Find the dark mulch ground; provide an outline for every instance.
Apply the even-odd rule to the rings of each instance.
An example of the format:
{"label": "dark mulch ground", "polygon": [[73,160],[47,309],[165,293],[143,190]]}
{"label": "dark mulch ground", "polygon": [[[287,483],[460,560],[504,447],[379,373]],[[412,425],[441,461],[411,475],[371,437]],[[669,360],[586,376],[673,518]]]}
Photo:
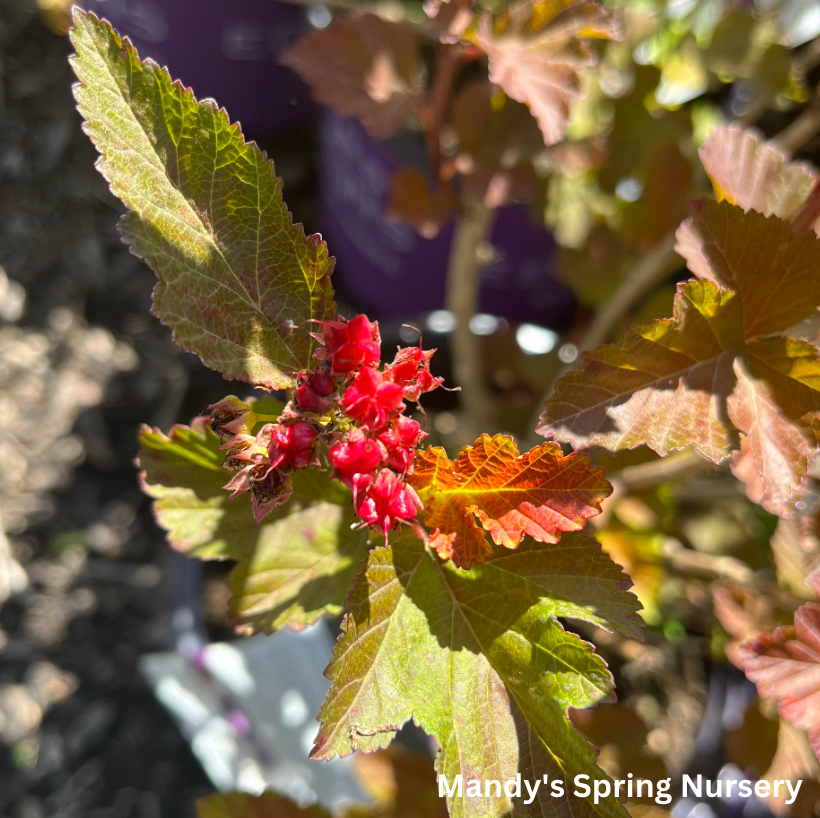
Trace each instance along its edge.
{"label": "dark mulch ground", "polygon": [[[3,469],[27,469],[25,478],[11,474],[4,510],[12,551],[29,576],[29,588],[0,607],[0,817],[83,816],[113,818],[193,815],[193,799],[209,791],[209,784],[179,733],[139,676],[136,662],[142,653],[171,648],[167,548],[135,479],[136,430],[141,421],[164,427],[195,414],[225,391],[221,379],[172,346],[168,331],[148,314],[154,275],[125,251],[114,230],[121,209],[93,168],[95,152],[82,132],[70,92],[72,77],[67,62],[69,42],[46,29],[27,0],[1,0],[0,9],[0,261],[9,279],[26,288],[26,311],[5,327],[24,347],[53,332],[55,322],[75,322],[93,360],[101,355],[110,375],[103,393],[52,405],[35,418],[23,411],[16,422],[40,423],[45,435],[68,416],[68,428],[34,457],[29,451]],[[54,342],[38,405],[40,409],[68,361],[65,345]],[[76,453],[52,468],[51,456],[70,437]],[[0,434],[20,439],[12,426],[4,426]],[[82,323],[109,331],[89,335]]]}

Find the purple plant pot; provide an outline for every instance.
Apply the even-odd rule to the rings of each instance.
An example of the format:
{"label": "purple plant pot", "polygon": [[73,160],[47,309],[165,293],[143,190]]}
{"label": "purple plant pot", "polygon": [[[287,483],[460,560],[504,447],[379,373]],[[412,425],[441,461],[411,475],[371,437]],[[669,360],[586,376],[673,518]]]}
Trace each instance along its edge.
{"label": "purple plant pot", "polygon": [[246,138],[261,140],[279,135],[305,122],[315,111],[306,87],[291,70],[278,64],[279,55],[293,42],[310,29],[303,8],[272,0],[112,0],[82,0],[83,7],[107,19],[122,34],[128,36],[143,58],[150,57],[168,68],[172,76],[193,89],[198,98],[212,97],[227,110],[231,120],[240,122]]}
{"label": "purple plant pot", "polygon": [[[439,309],[444,305],[446,268],[453,235],[452,221],[435,239],[424,239],[409,227],[386,220],[384,215],[392,172],[408,164],[423,168],[424,150],[407,136],[376,144],[355,119],[343,119],[325,110],[322,131],[322,164],[320,178],[320,210],[322,233],[338,263],[337,284],[361,308],[381,320],[410,320],[422,313]],[[534,224],[524,206],[510,206],[499,211],[490,240],[497,258],[482,271],[481,311],[516,322],[530,322],[558,330],[568,328],[578,307],[572,291],[554,277],[554,240],[542,226]]]}

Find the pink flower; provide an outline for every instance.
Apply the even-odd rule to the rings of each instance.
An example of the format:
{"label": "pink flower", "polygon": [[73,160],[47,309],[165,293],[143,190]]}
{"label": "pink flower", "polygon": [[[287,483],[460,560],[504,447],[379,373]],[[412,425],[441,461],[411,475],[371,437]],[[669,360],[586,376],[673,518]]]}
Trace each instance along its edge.
{"label": "pink flower", "polygon": [[377,528],[384,536],[386,541],[389,530],[400,521],[413,519],[423,507],[415,491],[407,485],[393,472],[388,469],[382,469],[371,484],[365,490],[360,491],[355,501],[357,513],[361,519]]}
{"label": "pink flower", "polygon": [[317,435],[308,423],[298,422],[292,425],[287,426],[270,424],[271,434],[268,452],[271,466],[278,467],[290,465],[294,468],[305,468],[313,461],[313,445]]}
{"label": "pink flower", "polygon": [[381,429],[388,423],[391,413],[397,410],[401,411],[403,391],[402,387],[385,380],[377,370],[366,367],[358,372],[353,382],[345,392],[341,400],[342,409],[351,419],[355,420],[362,426],[374,431]]}
{"label": "pink flower", "polygon": [[378,442],[370,438],[360,429],[354,429],[349,434],[346,439],[333,446],[329,452],[331,462],[337,472],[341,482],[349,488],[354,489],[354,478],[360,474],[368,474],[374,471],[380,464],[383,458],[383,454]]}
{"label": "pink flower", "polygon": [[429,371],[430,361],[436,350],[423,351],[419,346],[399,349],[392,364],[385,366],[385,378],[402,387],[407,400],[417,402],[421,394],[429,392],[437,388],[443,383],[443,378],[433,377]]}
{"label": "pink flower", "polygon": [[380,338],[377,322],[370,322],[365,315],[358,315],[350,321],[335,321],[321,322],[323,340],[330,361],[335,371],[339,373],[351,372],[363,366],[370,366],[378,363],[380,355]]}
{"label": "pink flower", "polygon": [[296,401],[302,409],[321,414],[327,412],[334,402],[329,398],[336,391],[336,384],[330,376],[319,372],[312,373],[309,377],[306,372],[297,373],[297,378],[303,381],[295,390],[294,395]]}

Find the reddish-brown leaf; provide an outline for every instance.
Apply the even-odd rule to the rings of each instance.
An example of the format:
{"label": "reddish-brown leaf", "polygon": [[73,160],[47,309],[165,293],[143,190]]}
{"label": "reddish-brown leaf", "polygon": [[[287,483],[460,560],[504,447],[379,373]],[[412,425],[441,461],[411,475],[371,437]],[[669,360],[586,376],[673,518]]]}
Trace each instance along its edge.
{"label": "reddish-brown leaf", "polygon": [[697,256],[684,255],[691,270],[700,278],[709,279],[739,294],[743,300],[744,332],[746,338],[783,332],[815,314],[820,303],[820,277],[816,274],[820,263],[820,241],[811,233],[796,235],[788,222],[752,211],[745,213],[738,207],[725,202],[702,200],[694,204],[693,229],[699,239]]}
{"label": "reddish-brown leaf", "polygon": [[458,139],[458,152],[452,162],[453,170],[459,174],[462,192],[483,202],[486,207],[499,208],[513,201],[529,201],[535,196],[539,181],[532,163],[533,158],[544,151],[543,139],[537,124],[526,106],[507,98],[486,81],[477,81],[468,84],[459,92],[453,103],[450,124]]}
{"label": "reddish-brown leaf", "polygon": [[767,216],[773,215],[789,220],[797,211],[807,196],[817,175],[811,167],[801,163],[789,162],[786,154],[772,144],[764,141],[755,131],[743,129],[735,125],[719,125],[712,131],[699,152],[700,158],[706,172],[713,184],[718,200],[726,200],[741,207],[746,211],[754,210]]}
{"label": "reddish-brown leaf", "polygon": [[452,212],[449,198],[443,189],[432,187],[421,173],[411,168],[403,168],[396,172],[391,179],[391,189],[386,211],[388,217],[408,224],[424,237],[430,239],[434,238],[446,223]]}
{"label": "reddish-brown leaf", "polygon": [[562,532],[580,530],[588,518],[600,513],[600,502],[611,493],[611,486],[604,478],[604,470],[591,465],[587,455],[574,454],[564,456],[556,444],[545,443],[520,456],[512,437],[500,435],[492,437],[483,434],[472,447],[465,447],[453,463],[442,448],[431,447],[416,454],[413,473],[408,479],[424,502],[424,522],[433,530],[431,542],[443,559],[452,558],[456,565],[467,568],[474,563],[483,563],[492,550],[484,532],[489,532],[495,544],[515,550],[526,534],[539,542],[556,543]]}
{"label": "reddish-brown leaf", "polygon": [[[763,141],[756,132],[733,125],[717,126],[711,133],[698,154],[713,185],[717,199],[737,205],[747,212],[751,210],[766,216],[773,215],[789,221],[796,215],[807,198],[817,177],[816,171],[804,164],[787,161],[787,156],[771,143]],[[710,261],[704,257],[703,246],[704,238],[700,230],[702,225],[689,218],[678,227],[676,251],[687,260],[690,271],[701,277],[712,278]]]}
{"label": "reddish-brown leaf", "polygon": [[660,454],[692,445],[717,463],[739,448],[739,432],[746,436],[746,447],[761,478],[760,500],[785,514],[790,500],[802,485],[810,457],[817,447],[816,428],[820,410],[820,364],[817,347],[810,342],[773,335],[814,314],[820,301],[820,242],[810,233],[795,234],[788,223],[721,202],[701,202],[693,220],[703,241],[701,258],[706,276],[679,286],[671,319],[628,328],[622,344],[601,347],[583,356],[579,369],[558,380],[553,397],[547,402],[538,432],[573,444],[577,449],[596,444],[614,450],[646,444]]}
{"label": "reddish-brown leaf", "polygon": [[777,628],[772,634],[760,637],[740,647],[740,658],[743,669],[749,679],[756,683],[760,697],[777,699],[780,715],[798,728],[807,732],[813,750],[820,758],[820,604],[806,603],[795,614],[794,625]]}
{"label": "reddish-brown leaf", "polygon": [[400,25],[387,22],[372,14],[363,14],[346,18],[337,18],[327,28],[314,31],[291,47],[281,58],[282,63],[298,73],[311,89],[314,99],[342,116],[358,118],[375,139],[384,139],[396,134],[414,117],[418,100],[423,88],[423,70],[419,55],[419,44],[414,34]]}
{"label": "reddish-brown leaf", "polygon": [[537,2],[526,0],[515,5],[493,25],[488,16],[482,19],[477,32],[477,42],[488,55],[490,80],[502,88],[509,97],[528,106],[539,125],[546,145],[552,145],[561,139],[568,120],[570,103],[581,96],[580,70],[594,63],[594,58],[583,41],[590,38],[618,39],[618,30],[607,10],[591,0],[541,0]]}

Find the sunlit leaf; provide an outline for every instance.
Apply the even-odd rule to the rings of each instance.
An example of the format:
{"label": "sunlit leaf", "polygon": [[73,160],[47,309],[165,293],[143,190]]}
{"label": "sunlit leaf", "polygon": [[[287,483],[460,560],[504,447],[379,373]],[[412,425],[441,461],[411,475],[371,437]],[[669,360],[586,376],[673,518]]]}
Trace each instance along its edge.
{"label": "sunlit leaf", "polygon": [[411,31],[397,24],[387,22],[374,15],[365,13],[346,18],[337,17],[326,28],[315,30],[292,46],[280,59],[282,63],[297,72],[310,87],[315,100],[344,117],[357,117],[374,138],[383,139],[395,135],[414,117],[423,87],[423,76],[416,37]]}
{"label": "sunlit leaf", "polygon": [[170,78],[167,72],[149,60],[141,63],[135,49],[105,22],[76,8],[71,39],[76,51],[71,63],[80,81],[73,89],[86,131],[101,154],[97,167],[130,212],[120,222],[122,236],[134,254],[145,260],[158,276],[153,312],[174,331],[174,340],[228,378],[242,380],[267,389],[292,387],[293,373],[309,365],[316,343],[311,337],[309,320],[331,318],[335,314],[330,279],[333,263],[319,235],[306,237],[302,225],[295,224],[282,198],[282,186],[269,159],[252,143],[245,143],[239,125],[231,125],[227,114],[211,100],[197,101],[192,92]]}
{"label": "sunlit leaf", "polygon": [[[411,718],[438,741],[437,771],[452,780],[457,774],[476,779],[510,779],[520,772],[532,781],[548,773],[568,780],[582,772],[599,779],[592,749],[567,721],[566,707],[586,707],[611,697],[611,681],[605,666],[586,643],[561,628],[554,616],[577,618],[635,633],[635,598],[626,592],[617,568],[601,556],[598,545],[579,535],[569,535],[560,544],[505,554],[467,572],[440,560],[419,541],[407,538],[369,552],[367,569],[358,579],[347,605],[347,612],[328,672],[332,685],[319,716],[321,726],[312,756],[323,760],[359,749],[369,751],[386,746],[403,724]],[[529,808],[516,801],[516,813],[546,816],[624,815],[614,798],[597,805],[573,795],[570,787],[563,799],[541,794]],[[465,790],[463,799],[448,799],[453,816],[502,816],[513,806],[509,797],[470,797]],[[590,560],[599,565],[598,573],[611,578],[603,584],[589,573]],[[614,606],[605,614],[599,605]]]}
{"label": "sunlit leaf", "polygon": [[736,125],[720,125],[713,129],[699,153],[701,161],[714,186],[718,200],[725,199],[747,211],[754,210],[766,216],[773,215],[788,220],[795,214],[809,193],[817,174],[811,167],[803,163],[789,162],[786,154],[770,143],[763,140],[755,131],[744,129]]}
{"label": "sunlit leaf", "polygon": [[691,445],[718,463],[739,447],[739,432],[744,433],[757,470],[761,476],[764,502],[781,503],[799,488],[808,468],[808,457],[816,448],[814,427],[820,406],[820,365],[817,347],[807,341],[774,336],[815,313],[820,299],[820,242],[811,233],[794,234],[787,222],[744,211],[727,203],[701,202],[693,219],[700,236],[709,279],[679,285],[671,318],[628,328],[622,344],[601,347],[582,356],[579,368],[558,381],[538,431],[579,448],[596,445],[615,450],[646,444],[661,455]]}
{"label": "sunlit leaf", "polygon": [[408,481],[416,490],[424,505],[424,522],[431,531],[431,544],[443,559],[451,558],[461,568],[483,562],[492,550],[485,533],[489,533],[495,543],[514,550],[527,534],[540,542],[555,543],[563,531],[574,531],[583,527],[587,519],[600,512],[600,502],[612,491],[602,469],[592,466],[586,455],[571,454],[565,458],[557,444],[543,444],[520,456],[512,437],[500,435],[492,437],[483,434],[473,446],[462,450],[455,462],[450,461],[443,449],[431,446],[417,454]]}

